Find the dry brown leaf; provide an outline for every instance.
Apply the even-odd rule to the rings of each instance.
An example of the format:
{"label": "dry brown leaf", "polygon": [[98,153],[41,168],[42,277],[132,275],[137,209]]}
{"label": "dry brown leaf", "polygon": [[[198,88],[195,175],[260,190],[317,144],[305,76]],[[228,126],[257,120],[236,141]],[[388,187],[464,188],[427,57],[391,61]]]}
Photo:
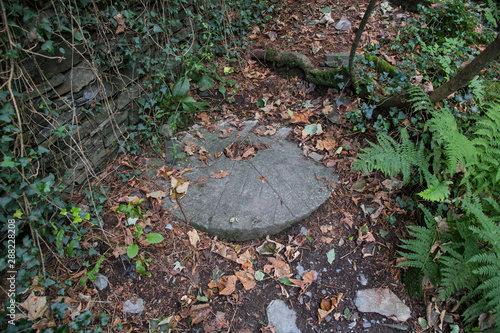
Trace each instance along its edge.
{"label": "dry brown leaf", "polygon": [[230,295],[235,291],[236,287],[237,278],[234,274],[230,276],[222,276],[219,280],[218,289],[219,287],[219,294],[228,296],[229,295]]}
{"label": "dry brown leaf", "polygon": [[158,191],[151,192],[146,195],[148,197],[154,198],[157,199],[161,199],[165,197],[167,192],[158,190]]}
{"label": "dry brown leaf", "polygon": [[117,246],[113,251],[113,253],[112,253],[115,258],[117,258],[121,255],[122,255],[126,254],[127,250],[127,247],[121,246]]}
{"label": "dry brown leaf", "polygon": [[344,216],[344,218],[341,218],[340,222],[343,223],[344,223],[350,227],[348,228],[352,228],[353,224],[354,224],[353,215],[347,212],[343,212]]}
{"label": "dry brown leaf", "polygon": [[182,198],[186,193],[188,189],[190,182],[186,180],[179,178],[171,177],[171,183],[170,196],[171,200],[175,202],[178,199]]}
{"label": "dry brown leaf", "polygon": [[156,175],[156,178],[160,178],[161,177],[165,179],[166,180],[173,174],[175,170],[172,168],[167,167],[169,166],[162,166],[158,171]]}
{"label": "dry brown leaf", "polygon": [[277,39],[277,35],[276,32],[272,31],[271,31],[267,33],[267,35],[271,41],[275,41]]}
{"label": "dry brown leaf", "polygon": [[231,127],[230,127],[226,129],[221,129],[222,134],[219,135],[219,138],[222,139],[230,137],[232,132],[233,132],[234,129]]}
{"label": "dry brown leaf", "polygon": [[126,228],[124,231],[124,242],[127,246],[133,243],[133,239],[134,240],[131,232],[130,229]]}
{"label": "dry brown leaf", "polygon": [[211,251],[217,254],[218,254],[224,258],[228,259],[232,261],[237,262],[237,256],[235,251],[231,248],[219,242],[214,240],[212,244]]}
{"label": "dry brown leaf", "polygon": [[238,257],[237,262],[238,264],[242,265],[243,270],[244,269],[250,268],[254,265],[252,263],[256,258],[256,252],[254,248],[250,247],[242,254]]}
{"label": "dry brown leaf", "polygon": [[203,155],[200,155],[199,158],[200,161],[206,165],[208,165],[208,160],[207,156]]}
{"label": "dry brown leaf", "polygon": [[247,291],[253,289],[256,285],[255,279],[254,278],[253,269],[249,269],[244,271],[235,271],[235,275],[238,279],[243,285],[243,286]]}
{"label": "dry brown leaf", "polygon": [[322,113],[325,115],[327,115],[333,111],[333,107],[331,105],[327,105],[322,109]]}
{"label": "dry brown leaf", "polygon": [[271,262],[271,265],[265,265],[264,268],[264,272],[270,274],[274,269],[274,276],[279,279],[283,277],[288,277],[292,276],[291,269],[290,271],[290,266],[282,260],[278,258],[274,257],[269,257],[267,261]]}
{"label": "dry brown leaf", "polygon": [[224,178],[229,175],[229,171],[222,171],[222,170],[217,173],[211,175],[210,177],[213,178],[217,179]]}
{"label": "dry brown leaf", "polygon": [[370,242],[375,242],[375,239],[371,231],[365,231],[366,226],[362,226],[364,227],[359,228],[358,232],[358,236],[357,243],[359,245],[363,242],[369,243]]}
{"label": "dry brown leaf", "polygon": [[191,156],[196,152],[197,148],[197,146],[195,142],[191,141],[187,141],[184,146],[182,150],[188,155]]}
{"label": "dry brown leaf", "polygon": [[336,140],[330,137],[328,137],[328,138],[320,140],[317,141],[316,148],[318,150],[325,150],[330,151],[335,149],[337,145],[337,144]]}
{"label": "dry brown leaf", "polygon": [[197,244],[200,239],[200,238],[196,230],[194,229],[193,229],[189,231],[188,230],[187,235],[188,235],[190,244],[191,244],[195,249]]}
{"label": "dry brown leaf", "polygon": [[319,227],[321,228],[320,229],[323,234],[333,230],[333,226],[331,225],[323,225]]}
{"label": "dry brown leaf", "polygon": [[126,27],[125,26],[125,19],[123,15],[122,14],[118,14],[112,17],[116,20],[116,21],[118,25],[115,33],[118,34],[124,32]]}
{"label": "dry brown leaf", "polygon": [[191,323],[194,325],[201,322],[205,320],[212,310],[209,304],[205,303],[206,304],[201,304],[193,305],[190,310],[190,316],[192,319]]}
{"label": "dry brown leaf", "polygon": [[204,330],[205,333],[214,333],[221,332],[223,328],[227,328],[229,324],[227,322],[225,318],[226,314],[223,312],[221,312],[220,311],[216,313],[215,318],[210,321],[206,321],[203,326]]}
{"label": "dry brown leaf", "polygon": [[309,120],[308,119],[311,114],[309,111],[304,111],[306,112],[300,113],[294,112],[292,116],[291,117],[291,123],[302,123],[309,124]]}
{"label": "dry brown leaf", "polygon": [[336,309],[341,300],[343,296],[343,293],[340,293],[336,296],[329,296],[321,300],[320,308],[318,310],[318,322],[321,323],[327,315],[328,315],[335,309]]}
{"label": "dry brown leaf", "polygon": [[316,277],[316,271],[308,271],[310,272],[305,272],[303,275],[302,280],[292,279],[289,280],[297,286],[301,288],[301,292],[299,294],[298,298],[300,298],[307,290],[307,289],[314,281]]}
{"label": "dry brown leaf", "polygon": [[34,321],[42,316],[46,309],[46,297],[44,296],[37,296],[32,292],[25,301],[20,304],[18,304],[28,311],[28,317],[27,317],[29,321]]}

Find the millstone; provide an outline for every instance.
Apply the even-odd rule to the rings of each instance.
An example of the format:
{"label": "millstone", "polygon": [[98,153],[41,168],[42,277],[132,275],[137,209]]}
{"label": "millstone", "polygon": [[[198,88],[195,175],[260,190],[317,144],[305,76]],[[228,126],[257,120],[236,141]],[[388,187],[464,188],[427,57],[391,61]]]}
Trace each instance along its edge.
{"label": "millstone", "polygon": [[[232,241],[243,241],[258,238],[277,233],[308,216],[330,197],[331,193],[322,180],[336,181],[338,177],[326,167],[303,156],[297,144],[285,139],[291,128],[282,128],[272,135],[259,136],[253,133],[253,129],[258,127],[257,121],[247,121],[238,125],[239,130],[228,122],[220,123],[215,131],[210,132],[202,128],[193,129],[185,135],[181,144],[188,142],[194,143],[197,149],[202,147],[208,151],[206,164],[200,161],[198,153],[188,157],[186,166],[192,170],[184,174],[183,179],[189,179],[190,183],[187,193],[180,201],[191,226],[215,236]],[[242,142],[259,148],[254,156],[245,160],[232,160],[224,155],[224,148],[228,147],[234,142]],[[185,217],[178,205],[165,198],[167,210],[183,221]],[[219,178],[210,177],[223,171],[228,171],[227,177]],[[198,130],[203,138],[194,135]],[[230,134],[226,134],[230,128],[234,129]]]}

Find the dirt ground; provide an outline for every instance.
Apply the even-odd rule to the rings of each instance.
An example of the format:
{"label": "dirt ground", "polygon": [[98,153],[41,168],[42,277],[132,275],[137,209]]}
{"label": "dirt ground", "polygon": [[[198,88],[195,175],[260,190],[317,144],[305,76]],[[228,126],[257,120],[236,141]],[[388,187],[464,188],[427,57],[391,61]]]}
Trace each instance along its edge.
{"label": "dirt ground", "polygon": [[[142,204],[143,212],[147,212],[145,225],[166,238],[158,245],[141,244],[139,258],[150,260],[147,269],[151,276],[137,273],[116,249],[127,244],[130,230],[124,223],[125,217],[112,211],[127,195],[143,197],[154,191],[162,190],[145,170],[151,157],[145,145],[142,157],[120,155],[94,184],[110,188],[103,216],[105,224],[102,232],[95,232],[93,245],[100,253],[107,253],[100,272],[109,279],[109,286],[101,292],[91,288],[74,292],[92,296],[92,313],[106,313],[116,331],[148,332],[151,319],[169,318],[178,332],[272,332],[272,328],[266,326],[266,308],[273,299],[280,299],[297,312],[297,325],[304,332],[400,332],[398,328],[383,325],[402,324],[374,313],[358,313],[353,302],[357,290],[365,288],[388,288],[411,308],[412,316],[405,324],[410,331],[419,331],[417,318],[424,315],[424,303],[416,298],[411,298],[402,282],[403,269],[397,267],[399,238],[406,235],[406,225],[414,223],[414,217],[396,203],[398,197],[405,199],[404,189],[393,189],[379,174],[365,175],[350,171],[359,149],[375,138],[376,133],[371,128],[362,134],[353,130],[353,125],[346,120],[345,113],[358,107],[360,100],[349,91],[337,92],[310,84],[297,77],[287,77],[286,71],[247,58],[240,64],[217,59],[220,68],[233,67],[235,72],[227,75],[227,79],[234,80],[239,86],[222,98],[216,87],[199,94],[212,105],[211,111],[199,115],[195,121],[204,127],[224,118],[259,119],[266,124],[294,126],[292,138],[302,148],[322,155],[324,164],[339,174],[340,183],[332,188],[332,196],[315,213],[291,228],[269,238],[267,246],[284,248],[269,254],[259,253],[259,248],[267,241],[262,239],[241,243],[226,242],[199,232],[171,216],[162,208],[161,201],[152,197]],[[308,56],[316,67],[320,68],[325,53],[349,51],[356,31],[339,32],[331,25],[307,23],[321,18],[320,9],[330,5],[336,23],[344,15],[356,28],[360,22],[368,1],[280,1],[272,19],[265,27],[256,27],[248,38],[257,47],[300,52]],[[405,19],[385,18],[376,9],[361,43],[378,43],[390,59],[389,43],[397,33],[396,25]],[[145,301],[145,311],[139,315],[122,312],[125,300],[139,298]],[[304,138],[300,135],[306,124],[322,124],[323,134]],[[326,116],[341,97],[349,101],[336,109],[339,118],[334,124]],[[140,174],[125,182],[119,177],[134,170]],[[266,107],[260,107],[255,103],[262,98],[268,99]],[[83,268],[76,262],[75,276]],[[294,286],[286,285],[291,278],[297,280]],[[335,259],[331,260],[331,249],[335,250]],[[313,280],[307,273],[315,271]],[[261,278],[252,282],[252,275]]]}

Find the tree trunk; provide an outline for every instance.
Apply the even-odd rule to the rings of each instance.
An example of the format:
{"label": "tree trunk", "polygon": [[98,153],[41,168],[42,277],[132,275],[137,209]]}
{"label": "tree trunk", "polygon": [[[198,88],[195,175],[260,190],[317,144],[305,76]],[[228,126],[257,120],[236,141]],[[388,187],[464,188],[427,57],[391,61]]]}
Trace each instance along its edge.
{"label": "tree trunk", "polygon": [[352,45],[349,57],[349,68],[350,78],[355,89],[358,85],[354,68],[354,57],[360,40],[365,27],[370,16],[376,4],[377,0],[370,0],[359,27],[358,28],[353,45]]}

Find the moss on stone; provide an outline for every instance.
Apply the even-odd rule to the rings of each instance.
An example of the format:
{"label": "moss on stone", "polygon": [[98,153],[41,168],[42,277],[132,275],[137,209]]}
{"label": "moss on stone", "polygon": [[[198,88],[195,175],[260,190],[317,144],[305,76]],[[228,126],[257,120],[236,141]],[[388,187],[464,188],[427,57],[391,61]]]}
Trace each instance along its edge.
{"label": "moss on stone", "polygon": [[371,63],[373,63],[374,69],[379,72],[386,72],[392,77],[396,76],[398,71],[398,69],[379,57],[374,55],[370,53],[365,53],[365,59],[369,61]]}
{"label": "moss on stone", "polygon": [[278,59],[279,52],[275,50],[271,49],[267,49],[266,51],[265,60],[274,63],[276,63]]}

